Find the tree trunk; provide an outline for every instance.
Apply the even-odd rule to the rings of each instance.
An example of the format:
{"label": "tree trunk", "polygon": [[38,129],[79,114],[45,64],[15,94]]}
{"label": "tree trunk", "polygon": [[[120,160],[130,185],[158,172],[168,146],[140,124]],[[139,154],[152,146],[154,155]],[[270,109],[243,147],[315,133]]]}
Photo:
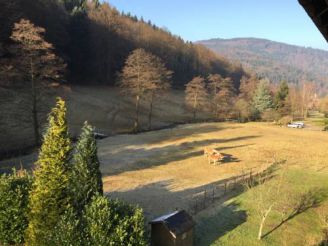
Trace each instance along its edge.
{"label": "tree trunk", "polygon": [[215,114],[216,120],[219,120],[219,106],[217,103],[216,107],[216,111]]}
{"label": "tree trunk", "polygon": [[264,224],[266,220],[267,216],[268,216],[272,209],[272,205],[271,205],[268,210],[267,209],[262,217],[259,229],[258,236],[258,240],[261,240],[262,239],[262,235]]}
{"label": "tree trunk", "polygon": [[35,85],[34,74],[33,62],[31,59],[30,69],[31,67],[31,86],[32,106],[32,115],[34,134],[34,138],[35,144],[37,147],[40,143],[39,124],[38,120],[37,103],[37,98]]}
{"label": "tree trunk", "polygon": [[196,108],[194,108],[193,113],[193,120],[195,123],[196,119],[196,110],[197,112]]}
{"label": "tree trunk", "polygon": [[193,119],[194,123],[196,121],[196,117],[197,105],[198,100],[198,96],[197,92],[194,99],[193,110]]}
{"label": "tree trunk", "polygon": [[153,105],[154,95],[152,92],[150,104],[150,109],[148,119],[148,129],[151,130],[152,126],[152,115]]}
{"label": "tree trunk", "polygon": [[136,114],[135,119],[134,126],[133,130],[135,133],[139,131],[139,107],[140,97],[141,96],[137,95],[136,100]]}

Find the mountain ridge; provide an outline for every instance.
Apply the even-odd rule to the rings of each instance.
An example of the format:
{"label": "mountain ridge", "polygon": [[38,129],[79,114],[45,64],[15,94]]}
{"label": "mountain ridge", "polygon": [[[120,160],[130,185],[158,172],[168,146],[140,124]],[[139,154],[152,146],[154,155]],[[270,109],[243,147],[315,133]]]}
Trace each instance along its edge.
{"label": "mountain ridge", "polygon": [[196,43],[201,44],[221,55],[229,59],[239,62],[247,69],[254,72],[261,77],[267,77],[272,81],[276,83],[282,80],[286,80],[291,83],[298,84],[303,81],[313,81],[317,83],[320,89],[327,92],[328,86],[328,73],[327,69],[328,63],[328,51],[316,48],[299,46],[255,37],[246,38],[245,37],[228,39],[216,38],[198,41]]}
{"label": "mountain ridge", "polygon": [[248,40],[264,41],[278,44],[282,44],[288,46],[313,50],[321,51],[326,52],[328,53],[328,49],[326,50],[321,48],[317,48],[309,46],[305,46],[294,44],[282,42],[280,41],[272,40],[265,38],[250,37],[252,36],[248,37],[244,37],[226,38],[215,38],[200,40],[199,40],[194,43],[200,43],[208,41],[216,40],[229,41]]}

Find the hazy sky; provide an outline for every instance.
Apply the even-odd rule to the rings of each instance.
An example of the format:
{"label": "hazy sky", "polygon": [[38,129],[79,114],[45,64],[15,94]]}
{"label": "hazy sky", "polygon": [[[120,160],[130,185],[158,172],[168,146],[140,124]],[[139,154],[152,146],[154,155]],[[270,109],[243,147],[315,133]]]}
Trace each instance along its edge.
{"label": "hazy sky", "polygon": [[297,0],[106,0],[120,11],[129,12],[139,17],[141,16],[146,20],[150,20],[158,26],[168,28],[172,33],[180,36],[186,40],[192,41],[215,38],[253,37],[262,38],[309,47],[325,49],[328,50],[328,45],[324,38],[300,5]]}

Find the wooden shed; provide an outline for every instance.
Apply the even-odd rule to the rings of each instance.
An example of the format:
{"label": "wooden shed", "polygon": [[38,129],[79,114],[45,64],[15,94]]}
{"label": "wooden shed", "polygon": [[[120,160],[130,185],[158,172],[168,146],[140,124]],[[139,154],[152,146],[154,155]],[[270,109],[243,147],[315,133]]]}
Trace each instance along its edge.
{"label": "wooden shed", "polygon": [[180,211],[176,211],[170,214],[164,215],[155,219],[150,222],[151,226],[151,246],[189,246],[193,245],[193,230],[195,223],[190,215],[186,211],[182,210]]}
{"label": "wooden shed", "polygon": [[309,16],[313,21],[325,38],[328,42],[328,0],[299,0],[299,2],[303,7]]}

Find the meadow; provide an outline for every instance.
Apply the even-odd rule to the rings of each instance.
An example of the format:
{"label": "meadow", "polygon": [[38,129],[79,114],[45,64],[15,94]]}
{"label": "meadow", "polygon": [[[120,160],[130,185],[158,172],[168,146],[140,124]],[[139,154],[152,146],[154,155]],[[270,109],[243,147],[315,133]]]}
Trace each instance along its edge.
{"label": "meadow", "polygon": [[[195,245],[313,245],[321,240],[322,228],[317,210],[327,207],[326,199],[321,193],[328,194],[328,157],[326,152],[328,148],[327,133],[310,128],[300,129],[291,129],[267,123],[206,123],[181,125],[174,128],[136,134],[123,134],[114,136],[98,141],[98,154],[101,164],[105,193],[112,198],[117,198],[139,205],[143,208],[148,221],[155,217],[172,211],[176,209],[185,209],[190,211],[197,195],[205,190],[209,190],[213,187],[217,187],[224,182],[251,170],[255,173],[262,170],[275,161],[282,162],[286,173],[286,181],[290,190],[300,191],[312,189],[320,189],[320,203],[303,211],[281,225],[277,214],[270,215],[264,230],[264,238],[260,241],[256,240],[259,221],[255,213],[256,195],[258,187],[246,191],[240,187],[231,191],[202,210],[194,214],[194,218],[197,223],[195,230]],[[231,157],[228,161],[218,165],[210,165],[203,154],[204,147],[211,147]],[[3,165],[14,162],[17,166],[20,162],[27,164],[33,162],[33,155],[22,158],[18,158],[0,163]]]}
{"label": "meadow", "polygon": [[[224,181],[252,170],[254,172],[264,169],[274,161],[282,161],[286,173],[286,181],[290,189],[299,192],[314,189],[320,189],[322,193],[328,194],[328,158],[326,152],[328,145],[326,132],[318,131],[318,128],[291,129],[264,123],[249,123],[245,124],[229,123],[206,123],[208,124],[183,125],[172,129],[168,129],[136,135],[124,135],[112,137],[99,142],[99,156],[102,164],[101,169],[104,176],[104,188],[108,195],[138,204],[143,208],[148,219],[171,211],[175,209],[185,209],[189,210],[194,201],[194,197],[201,192],[216,187]],[[327,206],[324,198],[314,207],[309,208],[275,229],[260,241],[256,239],[259,221],[255,214],[254,193],[256,198],[256,187],[246,192],[241,188],[231,192],[194,216],[197,223],[195,237],[196,245],[312,245],[319,241],[322,235],[320,220],[317,209]],[[223,153],[232,157],[230,161],[217,165],[209,165],[203,154],[204,147],[212,147]],[[279,225],[280,219],[274,214],[268,218],[264,234]]]}

